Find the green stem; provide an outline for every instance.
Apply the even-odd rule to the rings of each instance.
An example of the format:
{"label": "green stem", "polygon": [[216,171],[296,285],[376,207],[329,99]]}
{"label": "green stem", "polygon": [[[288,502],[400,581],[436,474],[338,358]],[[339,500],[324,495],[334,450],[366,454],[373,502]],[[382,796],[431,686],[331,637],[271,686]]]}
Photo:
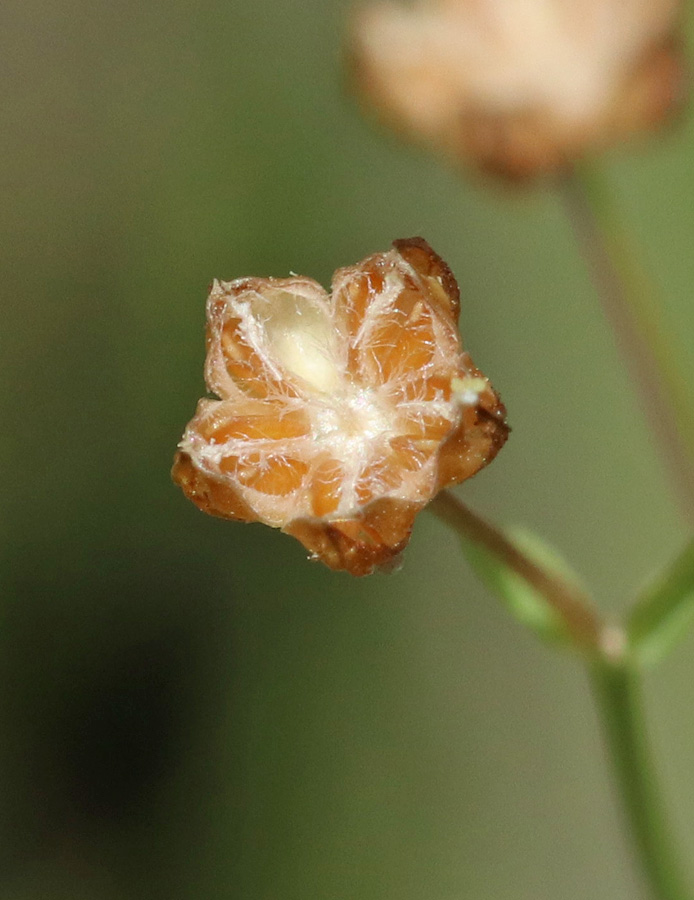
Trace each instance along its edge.
{"label": "green stem", "polygon": [[495,560],[498,567],[510,571],[543,597],[547,605],[563,624],[563,631],[574,648],[582,650],[589,672],[619,793],[638,859],[652,894],[653,900],[694,900],[694,896],[686,888],[661,800],[644,725],[641,692],[641,672],[624,629],[607,625],[593,608],[589,598],[559,573],[538,563],[502,531],[477,515],[448,490],[440,491],[429,508],[465,541],[481,547]]}
{"label": "green stem", "polygon": [[449,490],[443,489],[429,505],[429,510],[465,540],[484,549],[498,564],[514,573],[542,597],[562,625],[562,629],[575,647],[592,655],[600,644],[604,625],[600,617],[594,609],[588,596],[559,573],[541,565],[503,532],[473,511]]}
{"label": "green stem", "polygon": [[676,857],[670,828],[664,812],[644,728],[640,678],[639,674],[626,658],[610,659],[604,658],[594,664],[591,671],[593,689],[602,720],[606,743],[611,759],[626,817],[641,866],[654,898],[658,900],[692,900],[692,895],[685,885],[679,861]]}
{"label": "green stem", "polygon": [[689,522],[694,524],[694,402],[686,380],[678,368],[672,335],[667,332],[655,291],[623,226],[609,185],[596,168],[577,169],[559,183],[559,191],[602,302],[604,310],[636,387],[655,443],[664,456],[674,484],[675,493]]}

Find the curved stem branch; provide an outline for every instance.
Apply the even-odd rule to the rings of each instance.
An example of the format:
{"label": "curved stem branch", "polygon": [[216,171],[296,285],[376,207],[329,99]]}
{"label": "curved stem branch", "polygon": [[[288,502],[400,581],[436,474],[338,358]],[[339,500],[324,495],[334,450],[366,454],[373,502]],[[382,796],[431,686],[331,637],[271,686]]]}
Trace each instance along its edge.
{"label": "curved stem branch", "polygon": [[541,595],[563,623],[566,631],[572,638],[574,644],[582,649],[597,650],[603,639],[604,627],[589,598],[578,588],[555,572],[542,567],[525,553],[502,532],[474,512],[448,490],[442,490],[430,504],[429,509],[464,538],[482,547],[492,556],[513,571]]}
{"label": "curved stem branch", "polygon": [[431,502],[430,509],[465,540],[482,548],[502,566],[511,571],[539,594],[561,621],[574,646],[584,650],[594,694],[624,813],[641,868],[655,900],[694,900],[686,886],[675,850],[656,779],[644,725],[640,687],[640,671],[622,630],[606,626],[594,610],[588,597],[577,587],[554,570],[541,566],[501,531],[476,514],[449,491],[444,490]]}
{"label": "curved stem branch", "polygon": [[652,288],[621,225],[607,185],[595,170],[575,170],[559,182],[559,192],[591,273],[606,315],[638,392],[646,418],[656,444],[664,456],[674,485],[676,495],[689,522],[694,524],[694,406],[688,386],[675,365],[671,335],[666,335]]}
{"label": "curved stem branch", "polygon": [[591,667],[591,679],[595,697],[624,812],[642,870],[656,900],[692,900],[692,895],[686,886],[662,803],[644,727],[639,675],[627,661],[603,660]]}

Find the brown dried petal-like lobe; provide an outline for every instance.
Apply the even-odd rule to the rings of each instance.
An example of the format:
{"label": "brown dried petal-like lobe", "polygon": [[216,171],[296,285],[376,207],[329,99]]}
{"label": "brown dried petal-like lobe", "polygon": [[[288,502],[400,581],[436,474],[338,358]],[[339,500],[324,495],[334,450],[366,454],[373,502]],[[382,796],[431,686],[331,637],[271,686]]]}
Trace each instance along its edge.
{"label": "brown dried petal-like lobe", "polygon": [[442,314],[450,316],[457,327],[460,310],[460,294],[457,282],[448,265],[430,246],[425,240],[419,237],[395,240],[393,245],[400,255],[412,268],[419,277],[421,287],[429,293],[431,304],[440,309]]}
{"label": "brown dried petal-like lobe", "polygon": [[458,352],[459,342],[457,323],[459,312],[459,292],[457,284],[448,266],[421,237],[394,241],[394,249],[385,253],[375,254],[357,265],[338,269],[333,280],[333,301],[336,324],[348,345],[349,367],[360,380],[374,384],[401,383],[413,378],[418,384],[428,377],[431,364],[437,356],[446,363]]}
{"label": "brown dried petal-like lobe", "polygon": [[241,497],[237,489],[227,480],[206,473],[196,466],[188,454],[180,451],[175,456],[172,474],[173,481],[180,486],[186,496],[202,511],[217,517],[248,522],[258,521],[258,517]]}
{"label": "brown dried petal-like lobe", "polygon": [[505,409],[496,396],[489,406],[481,406],[477,409],[472,407],[467,410],[459,426],[446,440],[440,449],[437,488],[442,489],[461,482],[473,476],[494,459],[508,438],[509,430],[505,422]]}
{"label": "brown dried petal-like lobe", "polygon": [[247,324],[250,308],[268,306],[278,296],[299,296],[316,308],[327,307],[327,294],[320,284],[309,278],[292,277],[288,278],[244,278],[229,282],[214,282],[207,301],[207,356],[205,366],[205,378],[208,389],[223,399],[245,395],[262,399],[270,397],[296,397],[299,393],[294,383],[286,378],[286,373],[270,366],[261,346],[266,337],[261,326],[249,331]]}
{"label": "brown dried petal-like lobe", "polygon": [[315,559],[319,559],[333,570],[345,570],[356,576],[368,575],[377,569],[392,565],[406,546],[410,538],[415,517],[421,505],[387,498],[372,501],[357,514],[349,519],[322,521],[299,519],[288,524],[283,530],[301,541]]}
{"label": "brown dried petal-like lobe", "polygon": [[[401,281],[400,290],[410,287],[416,290],[437,315],[457,325],[460,303],[458,285],[449,267],[424,239],[415,237],[393,241],[394,250],[383,253],[374,254],[357,265],[344,267],[335,272],[332,287],[336,321],[351,341],[357,341],[364,328],[366,315],[373,316],[373,302],[387,291],[388,279]],[[388,305],[383,307],[379,315],[388,315],[390,309]]]}

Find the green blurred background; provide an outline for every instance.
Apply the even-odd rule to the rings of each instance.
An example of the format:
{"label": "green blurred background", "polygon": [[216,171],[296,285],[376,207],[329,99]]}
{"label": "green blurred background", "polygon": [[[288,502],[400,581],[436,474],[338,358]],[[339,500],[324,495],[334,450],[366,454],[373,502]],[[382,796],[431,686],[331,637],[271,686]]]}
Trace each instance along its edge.
{"label": "green blurred background", "polygon": [[[365,122],[343,87],[339,54],[350,3],[320,0],[172,1],[5,0],[2,7],[0,133],[2,316],[0,321],[1,607],[0,869],[2,898],[325,900],[624,900],[638,896],[585,680],[576,662],[540,647],[474,580],[449,533],[427,513],[421,515],[401,573],[355,580],[306,562],[301,545],[269,529],[203,517],[168,480],[172,453],[202,389],[204,301],[211,277],[307,273],[327,283],[334,268],[388,247],[393,238],[422,234],[452,266],[462,286],[464,341],[507,403],[514,434],[496,463],[461,490],[472,506],[496,520],[527,525],[550,538],[588,578],[604,608],[617,612],[640,583],[679,548],[686,534],[559,204],[549,192],[512,196],[470,184]],[[660,142],[608,161],[627,215],[666,299],[665,315],[684,352],[691,351],[694,212],[691,120]],[[694,847],[693,641],[689,640],[648,680],[648,705],[667,794],[688,850]],[[684,359],[694,382],[694,353]]]}

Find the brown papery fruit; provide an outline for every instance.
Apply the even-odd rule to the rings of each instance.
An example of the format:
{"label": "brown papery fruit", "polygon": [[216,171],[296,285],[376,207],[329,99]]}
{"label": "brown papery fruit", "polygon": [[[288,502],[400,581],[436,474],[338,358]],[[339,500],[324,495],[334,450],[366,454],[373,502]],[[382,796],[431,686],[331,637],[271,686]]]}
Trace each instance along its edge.
{"label": "brown papery fruit", "polygon": [[415,516],[441,488],[467,479],[492,460],[508,436],[504,409],[499,397],[462,348],[458,332],[459,291],[450,269],[421,238],[396,241],[393,249],[336,272],[330,295],[311,278],[248,278],[213,284],[208,300],[207,387],[220,399],[202,399],[179,445],[172,476],[189,498],[205,512],[230,519],[265,522],[297,537],[311,553],[331,567],[360,575],[392,566],[409,539]]}
{"label": "brown papery fruit", "polygon": [[677,0],[421,0],[413,4],[382,2],[359,7],[350,32],[349,52],[355,81],[364,99],[390,124],[455,159],[488,173],[518,180],[560,171],[590,153],[664,123],[685,98],[684,69],[678,35],[680,4]]}

